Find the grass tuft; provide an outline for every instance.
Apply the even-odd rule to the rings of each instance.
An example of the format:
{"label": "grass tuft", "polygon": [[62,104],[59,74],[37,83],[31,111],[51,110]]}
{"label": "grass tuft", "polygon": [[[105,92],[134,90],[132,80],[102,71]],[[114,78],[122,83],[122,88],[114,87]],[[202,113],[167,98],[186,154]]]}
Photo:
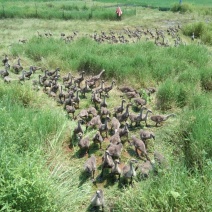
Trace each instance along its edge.
{"label": "grass tuft", "polygon": [[193,8],[191,4],[183,3],[181,4],[177,3],[173,5],[171,9],[171,11],[176,12],[184,13],[188,12],[192,12],[193,10]]}

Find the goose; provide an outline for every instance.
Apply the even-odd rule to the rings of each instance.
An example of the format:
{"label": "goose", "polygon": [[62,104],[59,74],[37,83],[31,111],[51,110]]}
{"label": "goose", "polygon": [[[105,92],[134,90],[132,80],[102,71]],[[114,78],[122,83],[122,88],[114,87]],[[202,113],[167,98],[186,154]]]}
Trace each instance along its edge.
{"label": "goose", "polygon": [[123,178],[126,179],[130,179],[130,182],[131,186],[133,182],[133,177],[137,176],[136,175],[136,172],[134,167],[133,164],[138,162],[137,160],[133,159],[130,160],[130,165],[125,165],[122,170]]}
{"label": "goose", "polygon": [[19,57],[18,60],[17,64],[13,65],[12,67],[16,74],[17,74],[24,69],[22,68],[24,67],[22,67],[20,62],[21,60]]}
{"label": "goose", "polygon": [[115,161],[114,159],[114,165],[111,169],[111,174],[114,175],[118,175],[118,181],[120,181],[120,179],[122,172],[121,168],[119,166],[120,162],[117,158]]}
{"label": "goose", "polygon": [[171,113],[173,114],[165,115],[152,115],[150,118],[152,121],[156,123],[155,125],[157,128],[158,124],[160,124],[165,121],[169,118],[175,116],[175,114]]}
{"label": "goose", "polygon": [[79,142],[78,140],[78,145],[81,150],[84,149],[85,149],[86,153],[89,153],[90,140],[89,137],[84,137],[83,139],[83,135],[84,134],[80,133],[78,135]]}
{"label": "goose", "polygon": [[96,169],[96,159],[95,155],[90,155],[92,156],[88,159],[86,161],[84,165],[84,171],[88,173],[89,175],[90,173],[93,180],[94,178],[94,177]]}
{"label": "goose", "polygon": [[62,79],[63,81],[63,85],[64,83],[65,82],[69,81],[69,80],[71,76],[71,73],[69,71],[68,76],[64,76]]}
{"label": "goose", "polygon": [[106,93],[108,97],[110,95],[108,93],[112,90],[115,83],[115,80],[113,80],[111,84],[111,86],[105,87],[104,89],[105,95]]}
{"label": "goose", "polygon": [[136,137],[134,134],[132,137],[131,135],[132,141],[133,142],[129,143],[135,147],[135,151],[138,157],[139,156],[138,149],[141,153],[142,156],[143,154],[146,158],[146,159],[150,161],[150,159],[147,154],[146,147],[143,141],[137,138]]}
{"label": "goose", "polygon": [[92,82],[96,83],[96,81],[98,81],[103,73],[105,72],[105,69],[103,69],[98,75],[91,77],[88,81],[88,83],[92,83]]}
{"label": "goose", "polygon": [[96,192],[93,196],[91,200],[91,205],[94,207],[102,207],[102,211],[104,211],[104,203],[105,205],[104,200],[104,195],[102,190],[100,189],[96,191]]}
{"label": "goose", "polygon": [[94,137],[92,138],[94,139],[92,139],[94,143],[99,143],[100,147],[101,150],[102,148],[102,144],[104,140],[103,139],[99,130],[98,130]]}
{"label": "goose", "polygon": [[107,168],[111,168],[115,165],[111,155],[110,154],[108,150],[106,150],[102,159],[102,170],[100,176],[101,179],[103,177],[104,169]]}
{"label": "goose", "polygon": [[119,113],[122,113],[124,110],[124,103],[127,101],[124,99],[122,99],[121,106],[119,106],[115,108],[114,107],[114,111],[115,115]]}

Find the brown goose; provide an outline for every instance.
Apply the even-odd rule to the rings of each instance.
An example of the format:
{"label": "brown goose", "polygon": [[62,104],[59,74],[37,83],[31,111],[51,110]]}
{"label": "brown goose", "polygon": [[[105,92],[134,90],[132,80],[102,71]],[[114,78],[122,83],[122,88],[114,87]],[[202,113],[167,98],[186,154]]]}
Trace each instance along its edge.
{"label": "brown goose", "polygon": [[9,73],[7,69],[8,69],[5,65],[5,70],[1,70],[0,73],[1,77],[3,78],[10,75],[9,74]]}
{"label": "brown goose", "polygon": [[23,75],[19,76],[19,82],[24,81],[25,81],[25,71],[23,69],[22,74]]}
{"label": "brown goose", "polygon": [[118,91],[119,90],[124,93],[129,92],[133,92],[136,90],[129,86],[124,86],[122,87],[118,87]]}
{"label": "brown goose", "polygon": [[101,179],[103,177],[104,169],[107,168],[111,168],[115,165],[111,155],[108,150],[106,150],[103,157],[102,158],[102,170],[100,176]]}
{"label": "brown goose", "polygon": [[67,76],[65,76],[62,78],[63,82],[64,85],[64,82],[68,82],[71,77],[71,73],[69,72]]}
{"label": "brown goose", "polygon": [[24,67],[22,67],[20,62],[21,60],[19,57],[18,60],[17,64],[13,65],[12,67],[16,74],[17,74],[24,69],[22,68]]}
{"label": "brown goose", "polygon": [[76,103],[74,102],[73,101],[71,107],[70,105],[66,105],[66,107],[65,108],[67,113],[70,114],[71,113],[74,120],[75,118],[75,116],[74,115],[76,110],[75,107]]}
{"label": "brown goose", "polygon": [[34,73],[38,70],[42,70],[42,68],[37,66],[31,66],[32,68],[33,73]]}
{"label": "brown goose", "polygon": [[86,161],[84,165],[84,171],[88,173],[89,175],[90,173],[93,180],[94,178],[94,177],[96,169],[96,159],[95,155],[90,155],[92,156],[88,159]]}
{"label": "brown goose", "polygon": [[122,99],[121,106],[119,106],[115,108],[114,109],[115,116],[117,113],[122,113],[124,110],[124,102],[126,102],[126,100],[124,99]]}
{"label": "brown goose", "polygon": [[95,91],[94,90],[92,94],[91,101],[94,103],[95,107],[96,108],[97,108],[97,104],[100,104],[102,100],[101,100],[100,96],[99,98]]}
{"label": "brown goose", "polygon": [[63,92],[63,88],[64,87],[60,86],[61,90],[60,88],[60,92],[58,96],[61,104],[64,102],[66,97],[65,98],[65,93]]}
{"label": "brown goose", "polygon": [[152,115],[150,118],[152,121],[156,123],[155,125],[157,128],[158,124],[160,124],[165,121],[170,117],[172,117],[176,115],[172,113],[173,114],[165,115]]}
{"label": "brown goose", "polygon": [[82,71],[81,74],[81,76],[77,78],[75,78],[74,83],[77,83],[79,88],[80,88],[80,85],[81,83],[84,79],[84,73],[86,72]]}
{"label": "brown goose", "polygon": [[120,167],[119,168],[120,161],[117,159],[114,160],[114,165],[111,169],[111,174],[114,175],[118,175],[118,181],[120,181],[120,179],[122,171]]}
{"label": "brown goose", "polygon": [[105,71],[104,68],[98,75],[91,77],[88,81],[90,87],[90,82],[92,84],[93,81],[94,83],[94,84],[99,80],[101,76]]}
{"label": "brown goose", "polygon": [[146,130],[141,129],[140,132],[140,138],[144,141],[145,141],[152,138],[155,140],[155,134],[153,132]]}
{"label": "brown goose", "polygon": [[95,92],[99,94],[101,99],[101,96],[104,90],[104,79],[103,81],[102,79],[100,88],[95,89]]}
{"label": "brown goose", "polygon": [[[139,94],[135,91],[131,91],[133,92],[126,92],[125,95],[131,102],[132,97],[133,98],[139,97],[138,96]],[[123,97],[122,94],[121,97]]]}
{"label": "brown goose", "polygon": [[146,105],[147,101],[146,100],[139,97],[138,98],[134,98],[133,101],[136,105],[138,107],[140,107],[141,105],[141,107],[145,105]]}
{"label": "brown goose", "polygon": [[87,119],[89,115],[87,110],[86,109],[82,109],[78,115],[78,117],[82,118],[80,119],[86,120]]}
{"label": "brown goose", "polygon": [[87,92],[88,94],[91,90],[89,86],[88,85],[87,79],[85,82],[85,88],[84,86],[81,90],[81,92],[85,99],[86,97],[87,99],[86,94]]}
{"label": "brown goose", "polygon": [[130,160],[130,165],[125,165],[122,170],[123,176],[125,179],[130,179],[130,183],[132,186],[133,181],[133,177],[137,176],[136,175],[136,172],[134,167],[133,166],[134,163],[137,163],[137,160],[133,159]]}
{"label": "brown goose", "polygon": [[32,70],[32,66],[30,66],[30,70],[27,72],[25,72],[25,77],[29,79],[30,79],[31,76],[33,72]]}
{"label": "brown goose", "polygon": [[109,96],[109,94],[108,93],[112,90],[115,83],[115,80],[113,80],[111,84],[112,85],[104,88],[104,92]]}
{"label": "brown goose", "polygon": [[84,134],[80,133],[78,135],[79,142],[78,140],[78,145],[81,150],[83,150],[84,149],[86,153],[89,153],[90,140],[89,137],[85,136],[87,137],[83,137],[83,135]]}
{"label": "brown goose", "polygon": [[84,120],[78,120],[78,124],[76,128],[75,128],[73,132],[75,135],[81,133],[83,134],[83,130],[81,125],[83,121]]}
{"label": "brown goose", "polygon": [[134,135],[132,137],[131,135],[132,141],[133,142],[129,143],[135,147],[135,151],[138,157],[140,156],[138,152],[138,149],[141,153],[140,154],[145,156],[147,160],[151,161],[150,160],[150,159],[147,154],[146,147],[143,141],[139,139]]}
{"label": "brown goose", "polygon": [[95,108],[91,106],[91,108],[90,106],[87,110],[88,114],[93,116],[93,117],[97,116],[97,112],[98,113],[96,109]]}
{"label": "brown goose", "polygon": [[98,211],[99,211],[99,207],[102,207],[102,211],[104,211],[104,203],[105,205],[104,200],[104,195],[102,190],[100,189],[98,190],[97,190],[95,194],[93,196],[91,200],[91,205],[94,207],[98,207]]}
{"label": "brown goose", "polygon": [[129,107],[133,104],[129,103],[128,103],[126,107],[126,111],[122,114],[118,115],[117,118],[118,119],[120,123],[126,121],[127,121],[127,120],[129,116]]}
{"label": "brown goose", "polygon": [[92,140],[93,140],[94,143],[99,143],[100,147],[101,150],[102,148],[102,144],[104,140],[102,136],[101,135],[100,131],[98,130],[96,134],[95,135]]}
{"label": "brown goose", "polygon": [[8,62],[8,56],[6,54],[5,57],[2,61],[3,65],[5,66]]}

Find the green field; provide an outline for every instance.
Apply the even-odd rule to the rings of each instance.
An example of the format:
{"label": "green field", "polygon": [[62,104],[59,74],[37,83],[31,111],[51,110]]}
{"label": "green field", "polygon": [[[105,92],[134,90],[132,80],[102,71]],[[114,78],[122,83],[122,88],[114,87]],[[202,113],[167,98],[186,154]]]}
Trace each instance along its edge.
{"label": "green field", "polygon": [[[105,212],[170,211],[212,211],[212,160],[212,130],[212,48],[212,29],[211,2],[206,0],[202,1],[182,1],[189,5],[179,9],[172,6],[179,1],[98,1],[3,1],[0,10],[0,60],[0,74],[5,68],[1,62],[7,54],[11,68],[8,71],[12,82],[6,83],[0,75],[0,164],[0,211],[63,211],[101,211],[90,206],[91,197],[99,188],[105,192]],[[83,156],[73,132],[78,123],[64,109],[64,105],[59,103],[58,90],[55,97],[51,96],[50,87],[45,90],[42,84],[33,85],[40,75],[44,76],[44,70],[54,70],[60,68],[58,84],[63,86],[62,78],[70,72],[74,77],[79,77],[81,71],[85,71],[85,78],[87,79],[105,69],[102,78],[108,87],[114,79],[115,85],[106,101],[112,117],[114,107],[120,106],[122,94],[119,89],[122,85],[129,85],[136,89],[147,102],[146,107],[152,110],[153,114],[176,114],[157,127],[149,117],[147,127],[143,121],[138,127],[129,127],[129,141],[134,134],[138,137],[141,129],[152,131],[155,135],[155,140],[149,139],[147,153],[155,168],[155,172],[151,172],[147,179],[140,178],[138,169],[133,187],[124,182],[123,175],[119,184],[110,174],[110,170],[106,170],[103,179],[99,179],[102,166],[102,159],[112,133],[104,141],[101,149],[91,141],[97,130],[82,125],[84,136],[91,138],[90,153]],[[28,73],[30,65],[40,66],[42,70],[35,71],[30,80],[19,82],[20,73],[16,75],[12,67],[17,61],[20,57],[22,66]],[[129,145],[125,138],[121,138],[124,146],[121,156],[121,167],[128,163],[133,157],[142,165],[144,158],[137,157],[134,147]],[[83,172],[84,163],[92,153],[97,157],[97,167],[94,183]],[[86,99],[80,94],[80,108],[75,111],[76,116],[82,110],[94,105],[89,92]],[[162,153],[166,159],[168,165],[160,168],[154,158],[154,151]],[[114,12],[118,4],[122,5],[123,15],[122,20],[118,21]],[[167,7],[173,9],[165,11],[147,7],[147,3],[153,7]],[[148,96],[145,90],[150,87],[154,87],[156,92]],[[130,109],[130,114],[138,114],[139,110],[134,105]],[[192,32],[195,36],[192,41]],[[86,84],[83,80],[82,87]]]}
{"label": "green field", "polygon": [[88,20],[92,19],[97,20],[115,20],[114,12],[119,2],[122,7],[123,12],[124,10],[123,17],[125,18],[135,16],[137,12],[137,8],[146,7],[150,7],[156,9],[164,11],[171,10],[177,12],[179,11],[183,13],[188,12],[195,12],[199,14],[210,15],[212,14],[211,2],[206,0],[202,1],[187,1],[180,5],[175,1],[132,1],[127,2],[125,1],[121,1],[116,3],[108,1],[41,1],[29,1],[2,1],[0,12],[0,18],[28,18],[51,19],[55,19],[74,20],[72,19]]}
{"label": "green field", "polygon": [[[173,6],[174,4],[179,3],[179,0],[164,0],[160,1],[156,0],[139,0],[135,1],[125,0],[127,1],[120,0],[116,0],[117,4],[131,4],[144,6],[161,7],[167,7],[169,8]],[[195,5],[208,6],[212,6],[212,2],[209,0],[201,0],[203,1],[197,0],[182,0],[182,3],[190,4]],[[114,1],[102,0],[97,1],[100,2],[102,2],[109,3],[107,2],[114,3]]]}
{"label": "green field", "polygon": [[[45,0],[36,0],[32,1],[28,0],[1,0],[1,2],[34,2],[32,3],[41,2],[54,2],[52,3],[59,2],[68,2],[69,4],[76,3],[76,4],[87,3],[94,2],[92,3],[99,2],[104,3],[109,4],[107,3],[117,4],[121,4],[125,5],[126,4],[131,5],[129,4],[136,5],[146,6],[163,7],[169,7],[174,6],[172,5],[180,2],[177,0],[165,0],[161,1],[153,0],[133,0],[135,1],[127,0],[119,0],[115,1],[109,0],[90,1],[86,1],[62,0],[51,0],[53,1]],[[212,4],[210,0],[182,0],[182,3],[186,3],[196,5],[208,6],[212,6]]]}

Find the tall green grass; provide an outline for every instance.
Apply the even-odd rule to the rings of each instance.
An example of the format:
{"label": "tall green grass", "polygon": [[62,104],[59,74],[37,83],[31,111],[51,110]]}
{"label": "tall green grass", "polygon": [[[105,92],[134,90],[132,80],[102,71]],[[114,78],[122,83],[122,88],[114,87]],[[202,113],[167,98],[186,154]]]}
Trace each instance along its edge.
{"label": "tall green grass", "polygon": [[[15,4],[8,2],[2,3],[2,6],[0,10],[0,18],[28,18],[51,19],[59,19],[68,20],[72,19],[83,20],[97,19],[102,20],[116,20],[115,7],[106,7],[98,5],[91,4],[87,4],[82,2],[79,3],[74,1],[70,3],[71,2],[62,2],[49,2],[45,3],[39,2],[29,2],[25,3],[20,1],[19,4]],[[125,12],[123,17],[135,16],[136,12],[135,8],[128,8]]]}
{"label": "tall green grass", "polygon": [[[153,0],[141,0],[143,1],[137,0],[132,0],[134,1],[128,0],[117,0],[116,3],[120,5],[124,4],[133,5],[149,6],[156,7],[167,7],[169,8],[176,3],[180,3],[179,2],[178,0],[165,0],[161,1]],[[186,3],[193,4],[195,5],[212,6],[212,4],[210,0],[184,0],[181,2]],[[99,0],[96,2],[109,3],[114,3],[114,1],[112,0]]]}
{"label": "tall green grass", "polygon": [[210,177],[211,166],[207,166],[206,172],[207,172],[205,179],[202,179],[202,176],[199,174],[197,172],[195,176],[190,176],[185,167],[180,166],[175,163],[171,169],[168,173],[162,171],[159,175],[145,181],[136,184],[136,187],[128,189],[120,195],[113,204],[113,211],[175,211],[211,211],[211,205],[210,201],[211,193],[210,187],[212,183]]}
{"label": "tall green grass", "polygon": [[46,162],[44,154],[47,142],[46,140],[51,138],[52,134],[61,130],[61,123],[62,119],[58,121],[58,115],[46,109],[42,110],[39,110],[38,99],[34,96],[35,94],[27,87],[14,84],[14,85],[5,86],[1,82],[0,87],[0,96],[1,100],[0,105],[0,115],[1,119],[0,130],[0,156],[1,160],[0,179],[0,209],[3,211],[58,211],[59,207],[54,194],[56,190],[53,179],[49,179],[50,171],[46,165]]}
{"label": "tall green grass", "polygon": [[[80,39],[67,44],[61,40],[51,39],[39,39],[35,37],[25,45],[13,45],[12,52],[15,56],[21,53],[37,62],[46,57],[46,62],[45,66],[52,68],[58,65],[65,73],[72,69],[72,72],[84,70],[88,74],[96,74],[102,69],[106,69],[105,78],[115,78],[120,82],[124,82],[132,80],[141,88],[147,86],[161,84],[157,97],[159,107],[164,110],[175,106],[182,107],[186,105],[191,95],[196,92],[200,92],[201,89],[210,90],[211,86],[211,70],[208,66],[209,58],[207,51],[203,46],[191,45],[185,46],[162,48],[155,46],[152,42],[140,43],[134,43],[123,45],[116,44],[112,45],[103,44],[99,44],[87,38]],[[136,74],[136,79],[133,78]]]}
{"label": "tall green grass", "polygon": [[183,14],[188,13],[193,13],[191,12],[198,13],[199,15],[203,15],[208,16],[212,15],[212,7],[208,7],[205,5],[200,6],[184,3],[181,4],[177,3],[175,4],[171,7],[171,11],[175,12],[179,12]]}
{"label": "tall green grass", "polygon": [[212,24],[210,23],[207,24],[202,22],[196,22],[198,23],[188,24],[183,27],[183,33],[188,36],[191,36],[194,31],[195,38],[200,38],[204,44],[212,45]]}
{"label": "tall green grass", "polygon": [[212,125],[211,119],[212,117],[210,112],[211,108],[205,108],[203,105],[202,108],[198,108],[192,111],[186,111],[185,113],[181,114],[187,118],[182,117],[181,125],[184,126],[180,131],[180,134],[182,138],[182,142],[184,154],[185,156],[184,160],[185,162],[187,167],[192,170],[196,168],[202,170],[205,165],[206,161],[212,157],[212,145],[210,141],[210,139],[212,135],[212,133],[210,129]]}
{"label": "tall green grass", "polygon": [[0,115],[1,119],[0,130],[0,157],[1,161],[0,176],[0,210],[5,211],[68,211],[71,207],[73,211],[77,211],[80,205],[82,206],[91,194],[91,185],[89,182],[81,183],[82,179],[80,178],[82,163],[78,159],[74,158],[69,162],[69,158],[64,154],[63,143],[70,138],[70,133],[75,125],[70,120],[69,123],[62,109],[54,105],[51,100],[47,98],[46,94],[38,95],[27,82],[23,86],[15,81],[7,85],[0,81]]}
{"label": "tall green grass", "polygon": [[186,4],[182,3],[184,4],[178,4],[180,3],[177,4],[176,2],[176,4],[172,6],[171,11],[176,12],[185,13],[187,12],[191,12],[195,9],[191,6],[193,5]]}
{"label": "tall green grass", "polygon": [[[72,19],[77,20],[88,20],[92,19],[97,20],[116,20],[116,16],[115,12],[118,2],[114,4],[107,4],[111,1],[94,2],[74,1],[29,1],[17,1],[20,2],[16,5],[14,1],[3,1],[0,10],[0,18],[28,18],[51,19],[59,19],[68,20]],[[146,6],[156,8],[162,10],[169,10],[171,9],[174,13],[179,11],[183,13],[188,12],[197,12],[204,15],[211,15],[212,11],[211,7],[206,7],[206,5],[211,5],[205,0],[204,6],[199,6],[198,2],[193,4],[198,6],[193,6],[190,1],[190,4],[184,3],[180,5],[180,4],[175,1],[171,2],[157,1],[146,1],[142,2],[138,1],[133,1],[128,2],[124,1],[120,1],[123,5],[123,13],[122,18],[130,17],[136,15],[136,11],[138,6]]]}
{"label": "tall green grass", "polygon": [[[154,0],[145,0],[141,1],[137,0],[117,0],[115,3],[124,4],[135,4],[142,5],[159,6],[170,6],[179,1],[173,0],[165,0],[158,2],[160,1]],[[83,1],[75,0],[50,0],[33,0],[35,1],[27,0],[1,0],[1,2],[54,2],[52,3],[59,2],[65,2],[81,4],[82,2]],[[212,5],[211,1],[209,0],[183,0],[182,2],[198,5]],[[112,0],[98,0],[96,1],[92,1],[94,2],[109,3],[113,3],[115,2]]]}

